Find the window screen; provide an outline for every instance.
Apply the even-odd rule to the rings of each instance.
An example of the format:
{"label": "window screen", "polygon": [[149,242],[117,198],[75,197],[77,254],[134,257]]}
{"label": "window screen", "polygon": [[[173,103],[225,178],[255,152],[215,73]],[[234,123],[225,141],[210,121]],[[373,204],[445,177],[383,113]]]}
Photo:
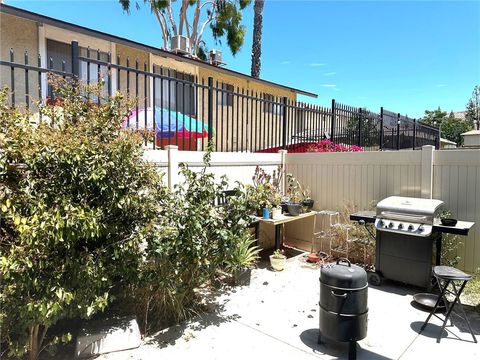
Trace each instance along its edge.
{"label": "window screen", "polygon": [[[165,78],[155,78],[155,105],[173,111],[177,111],[187,115],[196,116],[195,95],[195,86],[192,86],[195,80],[193,75],[188,74],[164,68],[156,68],[154,72],[165,76]],[[176,81],[176,79],[182,80],[184,81]]]}
{"label": "window screen", "polygon": [[233,96],[234,86],[229,84],[222,83],[219,87],[219,89],[227,90],[225,92],[221,91],[218,91],[217,96],[217,101],[218,105],[231,106],[233,106]]}

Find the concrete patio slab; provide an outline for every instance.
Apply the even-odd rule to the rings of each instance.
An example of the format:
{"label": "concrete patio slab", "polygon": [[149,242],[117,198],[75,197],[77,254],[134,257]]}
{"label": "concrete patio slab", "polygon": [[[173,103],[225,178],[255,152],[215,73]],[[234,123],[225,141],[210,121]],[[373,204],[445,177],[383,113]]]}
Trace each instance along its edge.
{"label": "concrete patio slab", "polygon": [[[133,350],[103,355],[98,358],[102,360],[119,359],[179,359],[193,356],[197,359],[255,359],[273,355],[277,359],[346,359],[348,354],[348,344],[328,341],[323,345],[317,345],[318,327],[319,276],[319,268],[305,262],[303,255],[288,259],[285,271],[274,272],[265,267],[254,270],[250,286],[237,288],[216,297],[217,311],[165,330],[146,340],[141,347]],[[438,345],[435,338],[441,326],[440,320],[434,318],[421,335],[418,331],[428,314],[412,305],[413,295],[420,290],[387,282],[383,287],[369,287],[369,312],[368,335],[364,340],[358,342],[357,358],[378,360],[387,359],[416,359],[425,358],[446,359],[459,358],[467,360],[480,359],[480,345],[473,343],[470,335],[460,320],[455,320],[451,331],[463,340],[458,339],[449,333]],[[471,317],[476,335],[480,333],[480,315],[472,312]]]}

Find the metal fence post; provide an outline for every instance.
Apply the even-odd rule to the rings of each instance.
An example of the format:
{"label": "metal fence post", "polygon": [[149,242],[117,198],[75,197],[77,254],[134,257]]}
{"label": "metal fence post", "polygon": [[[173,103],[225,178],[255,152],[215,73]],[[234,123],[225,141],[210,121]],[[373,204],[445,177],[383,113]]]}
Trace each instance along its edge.
{"label": "metal fence post", "polygon": [[336,110],[335,99],[332,99],[332,113],[331,130],[331,141],[334,142],[335,131],[336,123]]}
{"label": "metal fence post", "polygon": [[283,126],[282,139],[282,149],[286,149],[287,145],[287,134],[288,114],[288,107],[287,109],[288,103],[288,99],[287,97],[283,97],[283,121],[282,128]]}
{"label": "metal fence post", "polygon": [[412,149],[415,150],[416,148],[416,119],[413,119],[413,144]]}
{"label": "metal fence post", "polygon": [[383,150],[384,136],[384,125],[383,116],[384,110],[382,106],[380,109],[380,131],[379,148],[381,150]]}
{"label": "metal fence post", "polygon": [[72,41],[71,44],[71,50],[72,60],[72,64],[71,68],[74,78],[78,79],[79,77],[79,70],[80,66],[79,61],[79,48],[78,41]]}
{"label": "metal fence post", "polygon": [[358,126],[358,146],[361,147],[362,145],[362,129],[363,121],[362,108],[359,108]]}
{"label": "metal fence post", "polygon": [[213,77],[208,77],[208,142],[212,141],[213,137]]}
{"label": "metal fence post", "polygon": [[397,116],[397,150],[401,149],[400,148],[400,113],[398,113]]}

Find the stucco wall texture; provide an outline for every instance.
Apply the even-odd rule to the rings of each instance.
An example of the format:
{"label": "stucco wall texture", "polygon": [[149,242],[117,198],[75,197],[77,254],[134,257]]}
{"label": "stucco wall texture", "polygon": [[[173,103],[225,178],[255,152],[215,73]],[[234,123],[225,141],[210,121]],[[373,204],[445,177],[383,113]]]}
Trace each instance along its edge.
{"label": "stucco wall texture", "polygon": [[[37,23],[2,13],[0,13],[0,59],[10,61],[10,49],[13,49],[14,57],[14,62],[24,64],[25,58],[25,52],[27,52],[29,64],[36,66],[38,63],[38,32]],[[13,85],[11,79],[12,69],[4,66],[0,66],[0,78],[1,86],[7,86],[12,91],[12,84],[15,91],[15,100],[17,104],[25,103],[26,86],[25,78],[27,73],[22,69],[16,69],[13,71],[14,77]],[[35,101],[38,97],[38,90],[39,86],[38,73],[29,71],[28,76],[28,88],[33,97],[31,100]]]}

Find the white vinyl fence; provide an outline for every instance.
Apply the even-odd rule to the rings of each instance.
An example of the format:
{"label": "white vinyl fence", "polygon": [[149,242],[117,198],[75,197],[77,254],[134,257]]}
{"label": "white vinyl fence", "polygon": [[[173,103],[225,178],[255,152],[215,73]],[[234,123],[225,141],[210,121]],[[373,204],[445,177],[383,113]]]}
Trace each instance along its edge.
{"label": "white vinyl fence", "polygon": [[380,200],[391,195],[419,197],[431,197],[445,201],[447,209],[451,211],[454,217],[476,223],[468,237],[462,239],[457,251],[461,259],[458,266],[468,272],[475,272],[480,266],[480,150],[436,150],[426,145],[421,151],[413,151],[379,152],[286,154],[286,170],[291,173],[304,185],[310,187],[316,210],[344,210],[345,206],[353,205],[359,210],[370,209]]}
{"label": "white vinyl fence", "polygon": [[[261,167],[270,174],[284,163],[286,152],[282,151],[278,153],[245,153],[223,152],[216,152],[212,153],[210,165],[207,171],[214,174],[217,181],[219,181],[222,175],[227,175],[229,184],[232,188],[237,181],[246,184],[251,184],[255,169],[257,165]],[[164,150],[149,150],[145,152],[144,158],[148,161],[154,163],[160,170],[165,172],[165,182],[171,187],[183,181],[182,177],[179,173],[179,163],[186,163],[193,170],[199,170],[204,167],[203,158],[205,152],[195,151],[179,151],[177,146],[170,145]]]}
{"label": "white vinyl fence", "polygon": [[[342,153],[314,153],[288,154],[283,151],[275,154],[261,153],[212,153],[211,167],[207,170],[215,175],[217,181],[223,174],[227,175],[231,186],[237,181],[251,184],[256,165],[260,166],[270,173],[281,164],[305,186],[309,187],[317,210],[334,210],[343,211],[346,206],[355,206],[358,210],[373,209],[377,201],[391,195],[433,198],[444,200],[447,209],[451,211],[454,217],[476,223],[468,237],[464,238],[458,248],[458,254],[461,258],[459,267],[466,271],[473,272],[480,268],[480,150],[436,150],[431,146],[425,146],[420,150]],[[178,151],[177,146],[168,146],[166,150],[150,150],[145,153],[145,159],[152,162],[166,173],[165,182],[172,187],[183,180],[178,173],[178,163],[185,162],[193,169],[202,169],[204,152]]]}

